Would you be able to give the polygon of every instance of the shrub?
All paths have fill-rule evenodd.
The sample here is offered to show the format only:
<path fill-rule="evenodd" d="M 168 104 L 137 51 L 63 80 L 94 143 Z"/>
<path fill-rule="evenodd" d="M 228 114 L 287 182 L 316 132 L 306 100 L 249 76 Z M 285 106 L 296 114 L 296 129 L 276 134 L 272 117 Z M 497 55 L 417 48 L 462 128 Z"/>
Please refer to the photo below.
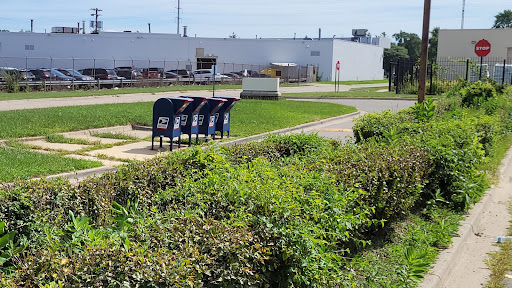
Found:
<path fill-rule="evenodd" d="M 467 106 L 480 106 L 488 100 L 497 96 L 496 90 L 492 84 L 485 83 L 478 81 L 473 83 L 468 87 L 461 90 L 462 99 L 462 103 Z"/>

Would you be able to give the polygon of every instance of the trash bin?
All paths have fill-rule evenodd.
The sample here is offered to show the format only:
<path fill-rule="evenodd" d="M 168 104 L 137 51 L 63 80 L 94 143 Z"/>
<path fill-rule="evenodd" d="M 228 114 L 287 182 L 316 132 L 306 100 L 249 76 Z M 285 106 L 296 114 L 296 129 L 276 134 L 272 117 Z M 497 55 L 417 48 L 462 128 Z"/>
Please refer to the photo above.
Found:
<path fill-rule="evenodd" d="M 212 138 L 215 139 L 215 133 L 216 123 L 217 119 L 216 114 L 219 109 L 227 100 L 220 98 L 215 98 L 207 98 L 207 103 L 199 110 L 198 121 L 198 134 L 204 134 L 206 138 L 210 135 L 212 135 Z"/>
<path fill-rule="evenodd" d="M 156 101 L 153 106 L 152 141 L 152 151 L 154 148 L 154 137 L 160 137 L 160 147 L 162 147 L 162 138 L 166 137 L 170 138 L 170 149 L 172 152 L 172 143 L 174 138 L 178 137 L 178 147 L 181 147 L 181 116 L 183 111 L 194 99 L 179 97 L 174 98 L 161 98 Z"/>
<path fill-rule="evenodd" d="M 198 126 L 199 118 L 199 114 L 202 108 L 206 105 L 208 101 L 208 97 L 198 96 L 179 96 L 182 97 L 189 98 L 194 100 L 184 109 L 181 121 L 181 132 L 184 134 L 188 134 L 189 138 L 189 146 L 191 143 L 192 135 L 196 135 L 196 144 L 198 143 L 199 125 Z"/>
<path fill-rule="evenodd" d="M 219 131 L 221 134 L 221 140 L 223 137 L 225 132 L 227 132 L 228 138 L 230 134 L 230 111 L 236 102 L 240 100 L 240 98 L 238 97 L 226 97 L 220 96 L 222 97 L 217 97 L 220 98 L 225 99 L 226 101 L 219 109 L 217 113 L 218 115 L 216 125 L 216 131 Z"/>

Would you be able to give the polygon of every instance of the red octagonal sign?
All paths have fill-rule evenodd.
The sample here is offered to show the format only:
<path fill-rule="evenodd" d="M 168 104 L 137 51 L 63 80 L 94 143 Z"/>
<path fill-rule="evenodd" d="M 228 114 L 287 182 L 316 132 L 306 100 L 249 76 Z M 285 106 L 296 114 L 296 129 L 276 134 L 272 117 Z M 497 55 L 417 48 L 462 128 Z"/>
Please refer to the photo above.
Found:
<path fill-rule="evenodd" d="M 475 51 L 476 55 L 480 57 L 484 57 L 488 55 L 490 53 L 491 49 L 491 45 L 487 40 L 483 39 L 482 39 L 475 44 Z"/>

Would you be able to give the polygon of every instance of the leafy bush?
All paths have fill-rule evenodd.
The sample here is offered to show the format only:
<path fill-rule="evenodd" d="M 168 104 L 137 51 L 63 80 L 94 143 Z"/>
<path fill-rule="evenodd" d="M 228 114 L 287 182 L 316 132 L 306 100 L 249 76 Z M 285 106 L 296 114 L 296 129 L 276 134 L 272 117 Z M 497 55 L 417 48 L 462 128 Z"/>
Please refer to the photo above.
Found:
<path fill-rule="evenodd" d="M 478 81 L 473 83 L 468 87 L 461 90 L 462 99 L 462 103 L 467 106 L 474 106 L 472 105 L 480 106 L 488 100 L 497 96 L 496 89 L 492 84 L 485 83 Z"/>

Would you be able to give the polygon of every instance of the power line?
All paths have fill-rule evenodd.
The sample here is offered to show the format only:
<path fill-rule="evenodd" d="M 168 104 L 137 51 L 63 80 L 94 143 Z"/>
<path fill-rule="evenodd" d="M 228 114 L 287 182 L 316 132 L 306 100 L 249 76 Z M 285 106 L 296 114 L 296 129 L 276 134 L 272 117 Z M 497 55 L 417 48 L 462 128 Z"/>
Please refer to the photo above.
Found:
<path fill-rule="evenodd" d="M 91 14 L 91 16 L 95 16 L 95 28 L 93 32 L 93 34 L 97 34 L 99 33 L 98 26 L 98 17 L 103 15 L 97 14 L 102 11 L 103 11 L 103 10 L 96 8 L 92 8 L 89 10 L 95 11 L 95 13 Z"/>

